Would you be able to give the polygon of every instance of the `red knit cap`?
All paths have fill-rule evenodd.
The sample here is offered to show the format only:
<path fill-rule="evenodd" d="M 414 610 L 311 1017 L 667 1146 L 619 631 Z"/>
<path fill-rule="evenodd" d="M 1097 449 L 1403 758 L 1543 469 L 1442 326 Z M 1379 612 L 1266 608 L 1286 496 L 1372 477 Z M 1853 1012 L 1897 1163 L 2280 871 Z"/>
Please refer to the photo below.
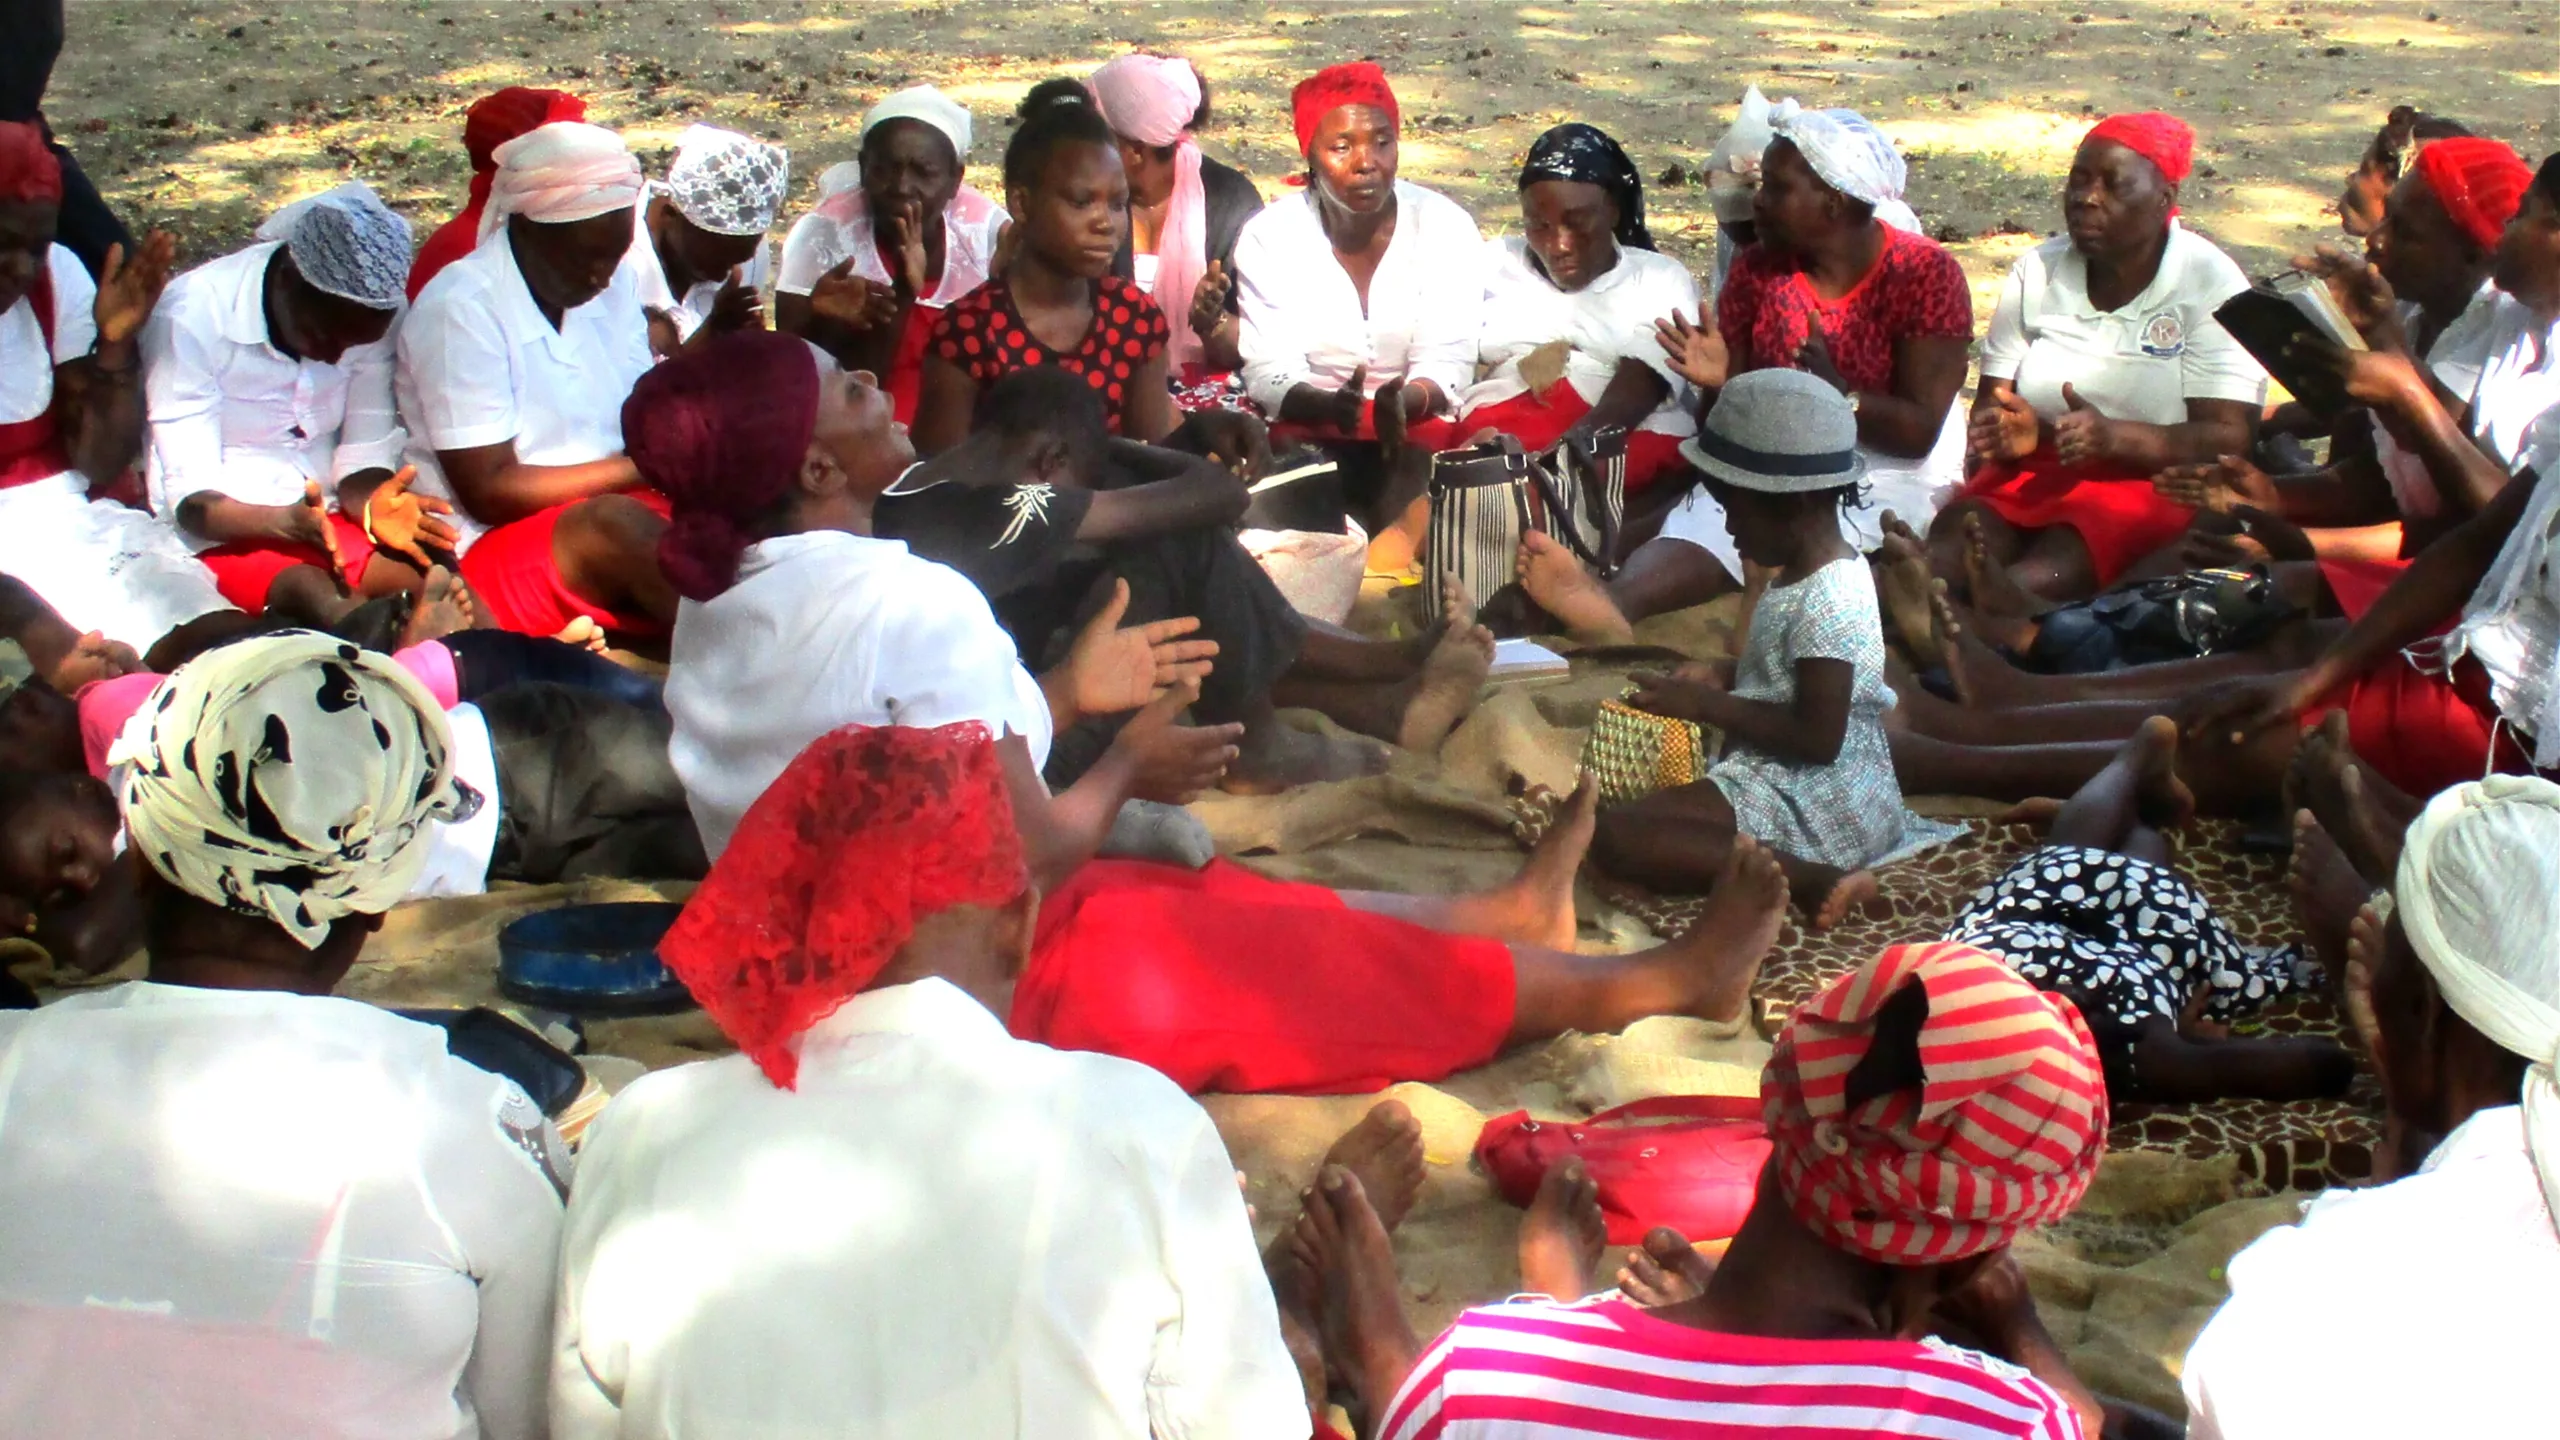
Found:
<path fill-rule="evenodd" d="M 1997 958 L 1963 944 L 1935 943 L 1894 947 L 1808 1001 L 1779 1036 L 1762 1078 L 1763 1109 L 1779 1191 L 1795 1216 L 1836 1248 L 1878 1263 L 1920 1265 L 1958 1260 L 2005 1246 L 2026 1229 L 2067 1215 L 2086 1188 L 2103 1151 L 2109 1110 L 2101 1066 L 2085 1023 L 2069 1001 L 2038 991 Z M 1846 1083 L 1875 1041 L 1878 1012 L 1913 984 L 1924 988 L 1927 1013 L 1916 1037 L 1921 1083 L 1849 1104 Z"/>
<path fill-rule="evenodd" d="M 2163 112 L 2151 111 L 2113 115 L 2099 122 L 2085 135 L 2082 145 L 2092 140 L 2107 140 L 2125 146 L 2152 163 L 2168 183 L 2179 184 L 2191 174 L 2195 135 L 2187 123 Z"/>
<path fill-rule="evenodd" d="M 983 725 L 967 722 L 943 727 L 845 727 L 814 741 L 762 794 L 660 945 L 660 956 L 718 1026 L 781 1089 L 796 1089 L 799 1036 L 874 981 L 926 917 L 958 906 L 1003 906 L 1030 885 L 996 746 Z"/>
<path fill-rule="evenodd" d="M 657 547 L 661 568 L 677 593 L 699 601 L 711 600 L 733 584 L 743 550 L 752 541 L 746 525 L 779 502 L 796 478 L 814 430 L 821 390 L 817 361 L 807 342 L 789 333 L 750 328 L 722 336 L 655 366 L 638 380 L 621 410 L 626 453 L 645 481 L 670 499 L 673 513 Z"/>
<path fill-rule="evenodd" d="M 2494 249 L 2532 181 L 2533 172 L 2515 151 L 2503 143 L 2481 137 L 2452 137 L 2427 142 L 2417 155 L 2417 170 L 2426 186 L 2456 225 L 2483 249 Z"/>
<path fill-rule="evenodd" d="M 42 130 L 36 124 L 24 122 L 0 122 L 0 203 L 59 203 L 63 195 L 60 164 L 45 142 Z"/>
<path fill-rule="evenodd" d="M 1400 126 L 1400 109 L 1385 72 L 1378 65 L 1366 61 L 1331 65 L 1298 84 L 1292 92 L 1292 112 L 1298 148 L 1303 156 L 1310 150 L 1318 123 L 1333 110 L 1348 105 L 1365 105 L 1384 111 L 1392 125 Z"/>

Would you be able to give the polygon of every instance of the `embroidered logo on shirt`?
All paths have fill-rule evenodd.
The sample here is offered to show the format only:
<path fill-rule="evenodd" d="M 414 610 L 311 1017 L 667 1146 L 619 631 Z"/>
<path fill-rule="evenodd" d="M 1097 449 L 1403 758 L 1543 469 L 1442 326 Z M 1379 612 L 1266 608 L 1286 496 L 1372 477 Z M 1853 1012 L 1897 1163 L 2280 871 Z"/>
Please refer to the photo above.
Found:
<path fill-rule="evenodd" d="M 991 548 L 999 548 L 1015 541 L 1034 523 L 1047 525 L 1049 505 L 1055 494 L 1055 488 L 1046 482 L 1018 486 L 1005 497 L 1004 503 L 1012 518 Z"/>
<path fill-rule="evenodd" d="M 2163 311 L 2149 318 L 2142 331 L 2140 346 L 2145 355 L 2156 358 L 2173 358 L 2182 354 L 2185 341 L 2185 335 L 2182 321 L 2174 311 Z"/>

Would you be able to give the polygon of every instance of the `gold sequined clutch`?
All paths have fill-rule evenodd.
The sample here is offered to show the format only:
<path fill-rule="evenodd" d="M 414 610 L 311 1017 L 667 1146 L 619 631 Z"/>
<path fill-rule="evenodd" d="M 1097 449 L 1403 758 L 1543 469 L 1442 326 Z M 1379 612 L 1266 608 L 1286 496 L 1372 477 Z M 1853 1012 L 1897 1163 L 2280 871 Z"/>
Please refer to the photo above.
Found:
<path fill-rule="evenodd" d="M 1702 779 L 1719 754 L 1723 739 L 1721 730 L 1638 710 L 1621 699 L 1602 702 L 1580 756 L 1581 769 L 1593 775 L 1602 806 L 1619 804 Z"/>

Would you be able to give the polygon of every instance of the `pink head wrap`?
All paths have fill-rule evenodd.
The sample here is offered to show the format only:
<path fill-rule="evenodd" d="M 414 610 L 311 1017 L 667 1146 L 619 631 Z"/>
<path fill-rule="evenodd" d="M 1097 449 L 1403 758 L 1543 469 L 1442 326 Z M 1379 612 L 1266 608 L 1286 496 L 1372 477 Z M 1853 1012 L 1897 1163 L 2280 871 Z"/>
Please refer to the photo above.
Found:
<path fill-rule="evenodd" d="M 493 155 L 497 166 L 479 228 L 483 238 L 496 229 L 509 214 L 521 214 L 538 223 L 570 223 L 636 205 L 643 188 L 641 168 L 620 137 L 612 131 L 582 122 L 553 122 L 538 127 L 497 147 Z"/>
<path fill-rule="evenodd" d="M 1088 87 L 1113 132 L 1147 146 L 1175 146 L 1173 190 L 1158 241 L 1158 268 L 1152 297 L 1172 325 L 1168 364 L 1175 374 L 1202 363 L 1204 346 L 1188 321 L 1194 293 L 1206 269 L 1207 216 L 1201 173 L 1202 155 L 1189 127 L 1202 102 L 1198 72 L 1184 59 L 1130 53 L 1107 63 L 1089 77 Z"/>

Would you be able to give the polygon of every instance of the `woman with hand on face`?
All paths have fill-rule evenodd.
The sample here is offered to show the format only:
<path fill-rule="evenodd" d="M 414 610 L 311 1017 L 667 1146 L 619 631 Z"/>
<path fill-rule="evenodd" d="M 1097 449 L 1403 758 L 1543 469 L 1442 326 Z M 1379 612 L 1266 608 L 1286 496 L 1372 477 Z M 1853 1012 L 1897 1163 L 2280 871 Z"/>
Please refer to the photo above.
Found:
<path fill-rule="evenodd" d="M 900 423 L 913 422 L 928 338 L 943 309 L 979 288 L 996 269 L 998 248 L 1008 222 L 1003 207 L 962 180 L 974 133 L 970 112 L 930 85 L 917 85 L 884 98 L 864 116 L 858 163 L 827 171 L 819 203 L 792 226 L 781 252 L 775 303 L 776 326 L 827 348 L 845 369 L 872 372 L 893 402 Z"/>
<path fill-rule="evenodd" d="M 1233 376 L 1241 367 L 1234 249 L 1244 225 L 1263 208 L 1263 199 L 1248 176 L 1203 154 L 1195 133 L 1210 121 L 1208 83 L 1186 59 L 1135 53 L 1107 62 L 1085 82 L 1118 141 L 1130 193 L 1130 233 L 1114 261 L 1113 273 L 1154 298 L 1172 326 L 1168 365 L 1179 404 L 1221 404 L 1241 395 Z"/>
<path fill-rule="evenodd" d="M 1986 335 L 1968 441 L 1973 470 L 1962 498 L 1940 513 L 1928 536 L 1935 570 L 1962 596 L 1969 592 L 1964 556 L 1967 529 L 1979 528 L 1987 555 L 2029 591 L 2049 599 L 2085 599 L 2179 537 L 2194 513 L 2153 490 L 2150 479 L 2165 468 L 2247 453 L 2264 397 L 2266 373 L 2214 319 L 2214 310 L 2249 283 L 2228 255 L 2176 222 L 2178 186 L 2192 170 L 2193 131 L 2173 116 L 2149 112 L 2110 117 L 2091 129 L 2075 154 L 2063 197 L 2067 232 L 2025 255 L 2013 269 Z"/>
<path fill-rule="evenodd" d="M 1428 522 L 1427 457 L 1405 443 L 1410 427 L 1452 413 L 1454 399 L 1473 379 L 1483 306 L 1481 233 L 1466 212 L 1441 194 L 1398 178 L 1400 109 L 1386 76 L 1374 63 L 1331 66 L 1295 87 L 1292 106 L 1297 145 L 1308 161 L 1303 194 L 1283 196 L 1248 224 L 1237 245 L 1246 385 L 1254 401 L 1289 433 L 1321 444 L 1345 469 L 1342 491 L 1352 514 L 1375 536 L 1371 567 L 1400 570 L 1410 565 Z"/>

